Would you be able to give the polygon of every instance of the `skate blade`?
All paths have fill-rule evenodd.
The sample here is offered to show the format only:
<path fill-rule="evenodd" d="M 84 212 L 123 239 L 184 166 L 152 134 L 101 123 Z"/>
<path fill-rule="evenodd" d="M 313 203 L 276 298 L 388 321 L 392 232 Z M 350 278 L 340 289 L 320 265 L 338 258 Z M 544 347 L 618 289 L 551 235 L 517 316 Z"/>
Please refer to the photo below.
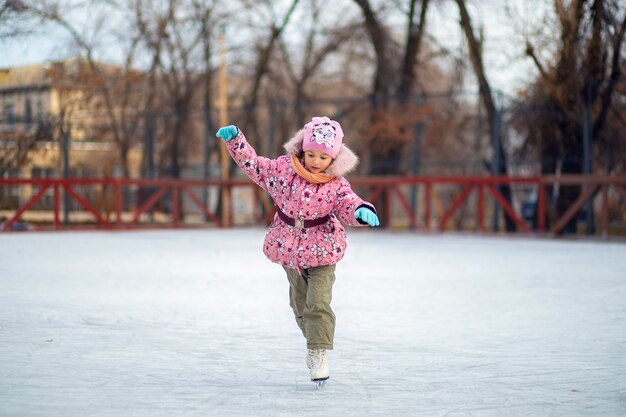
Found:
<path fill-rule="evenodd" d="M 321 389 L 321 387 L 325 385 L 325 384 L 329 378 L 327 377 L 328 378 L 317 379 L 313 379 L 312 382 L 315 383 L 317 389 Z"/>

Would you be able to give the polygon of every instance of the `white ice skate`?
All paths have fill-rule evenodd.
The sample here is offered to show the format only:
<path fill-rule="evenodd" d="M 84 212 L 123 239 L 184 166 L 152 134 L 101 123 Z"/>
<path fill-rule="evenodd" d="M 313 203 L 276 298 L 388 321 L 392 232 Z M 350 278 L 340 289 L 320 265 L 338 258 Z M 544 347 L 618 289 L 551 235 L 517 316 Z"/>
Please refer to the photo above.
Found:
<path fill-rule="evenodd" d="M 307 355 L 306 361 L 308 366 L 310 370 L 310 377 L 312 382 L 316 383 L 319 389 L 329 378 L 329 366 L 327 358 L 325 349 L 309 349 Z"/>

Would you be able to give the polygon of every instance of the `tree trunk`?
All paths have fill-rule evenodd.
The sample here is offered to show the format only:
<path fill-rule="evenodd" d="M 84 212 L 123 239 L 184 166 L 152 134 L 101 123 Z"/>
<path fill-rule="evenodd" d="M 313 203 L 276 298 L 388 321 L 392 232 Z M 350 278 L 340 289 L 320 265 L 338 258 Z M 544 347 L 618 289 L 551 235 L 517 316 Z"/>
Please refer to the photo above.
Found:
<path fill-rule="evenodd" d="M 423 0 L 422 3 L 419 20 L 416 26 L 414 20 L 416 0 L 412 0 L 410 5 L 409 20 L 406 45 L 401 74 L 401 81 L 397 90 L 397 95 L 403 104 L 410 97 L 417 78 L 415 71 L 416 62 L 421 48 L 423 36 L 425 31 L 427 10 L 429 4 L 429 0 Z"/>
<path fill-rule="evenodd" d="M 492 140 L 494 159 L 499 162 L 492 167 L 492 174 L 507 176 L 508 164 L 506 154 L 502 145 L 500 124 L 501 126 L 501 118 L 496 117 L 497 110 L 494 98 L 484 68 L 482 57 L 482 48 L 475 36 L 473 26 L 468 12 L 464 0 L 455 0 L 459 9 L 461 20 L 461 25 L 468 43 L 469 54 L 473 69 L 478 82 L 481 100 L 486 111 Z M 503 185 L 498 188 L 510 206 L 511 204 L 511 191 L 509 185 Z M 516 224 L 505 214 L 506 231 L 516 231 Z"/>

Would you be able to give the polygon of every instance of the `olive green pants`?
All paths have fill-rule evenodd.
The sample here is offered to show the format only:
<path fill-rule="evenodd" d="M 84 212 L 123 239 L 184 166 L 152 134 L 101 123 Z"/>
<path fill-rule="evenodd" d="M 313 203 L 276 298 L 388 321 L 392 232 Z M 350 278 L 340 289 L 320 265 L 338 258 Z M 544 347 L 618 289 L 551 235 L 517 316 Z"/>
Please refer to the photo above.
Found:
<path fill-rule="evenodd" d="M 335 328 L 335 315 L 330 306 L 332 295 L 332 289 L 335 279 L 335 265 L 330 265 L 304 269 L 300 274 L 297 270 L 285 268 L 290 285 L 289 291 L 290 303 L 297 323 L 307 341 L 307 348 L 312 349 L 333 349 L 333 343 Z"/>

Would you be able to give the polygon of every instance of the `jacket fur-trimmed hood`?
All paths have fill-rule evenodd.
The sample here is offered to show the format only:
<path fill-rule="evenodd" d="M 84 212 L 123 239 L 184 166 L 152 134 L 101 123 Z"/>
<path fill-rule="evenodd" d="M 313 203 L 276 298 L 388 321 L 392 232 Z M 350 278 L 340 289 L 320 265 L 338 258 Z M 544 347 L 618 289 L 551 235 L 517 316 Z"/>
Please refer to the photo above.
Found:
<path fill-rule="evenodd" d="M 341 177 L 355 169 L 358 164 L 359 158 L 344 144 L 342 144 L 338 154 L 330 166 L 326 169 L 325 174 L 332 176 Z M 283 146 L 286 151 L 286 155 L 289 157 L 294 156 L 301 157 L 303 151 L 302 146 L 304 138 L 304 130 L 302 129 L 296 133 L 294 137 L 284 144 Z"/>

